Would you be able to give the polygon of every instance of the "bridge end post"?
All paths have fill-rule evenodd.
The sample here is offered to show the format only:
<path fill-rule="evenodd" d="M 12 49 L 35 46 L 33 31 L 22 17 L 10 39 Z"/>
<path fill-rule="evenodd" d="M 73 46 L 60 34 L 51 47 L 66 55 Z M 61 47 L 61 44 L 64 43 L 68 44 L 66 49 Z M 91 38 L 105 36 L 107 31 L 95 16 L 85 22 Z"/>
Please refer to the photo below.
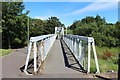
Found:
<path fill-rule="evenodd" d="M 93 38 L 92 46 L 94 54 L 95 64 L 96 64 L 97 72 L 95 73 L 100 73 L 99 66 L 98 65 L 98 61 L 96 52 L 94 39 Z"/>
<path fill-rule="evenodd" d="M 31 41 L 28 47 L 28 52 L 25 65 L 24 72 L 24 73 L 28 75 L 32 75 L 33 74 L 29 74 L 27 71 L 28 64 L 30 56 L 32 46 L 32 42 Z"/>
<path fill-rule="evenodd" d="M 90 48 L 91 46 L 89 40 L 88 43 L 88 69 L 87 73 L 90 73 Z"/>

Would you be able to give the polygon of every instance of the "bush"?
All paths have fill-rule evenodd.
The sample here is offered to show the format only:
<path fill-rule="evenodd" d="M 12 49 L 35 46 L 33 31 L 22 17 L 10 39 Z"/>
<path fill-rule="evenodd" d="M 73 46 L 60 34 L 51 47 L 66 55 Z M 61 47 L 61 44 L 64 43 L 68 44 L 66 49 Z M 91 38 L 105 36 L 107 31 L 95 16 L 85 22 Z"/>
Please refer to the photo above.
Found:
<path fill-rule="evenodd" d="M 96 66 L 91 66 L 90 69 L 90 73 L 96 73 L 96 70 L 97 72 Z"/>
<path fill-rule="evenodd" d="M 20 44 L 21 42 L 22 41 L 18 38 L 15 38 L 14 42 L 15 40 L 15 42 Z"/>
<path fill-rule="evenodd" d="M 118 64 L 118 58 L 114 57 L 110 60 L 115 64 Z"/>
<path fill-rule="evenodd" d="M 104 54 L 103 59 L 107 59 L 111 57 L 111 52 L 107 50 L 105 50 L 107 51 L 102 54 Z"/>

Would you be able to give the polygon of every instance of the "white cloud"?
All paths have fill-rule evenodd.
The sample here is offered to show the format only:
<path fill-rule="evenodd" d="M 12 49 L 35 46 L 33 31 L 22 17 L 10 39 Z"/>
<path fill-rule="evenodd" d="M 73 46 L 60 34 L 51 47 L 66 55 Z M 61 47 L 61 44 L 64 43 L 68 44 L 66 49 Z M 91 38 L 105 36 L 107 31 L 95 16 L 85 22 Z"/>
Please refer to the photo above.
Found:
<path fill-rule="evenodd" d="M 72 12 L 67 15 L 78 14 L 83 14 L 87 12 L 94 11 L 104 10 L 108 10 L 113 8 L 117 8 L 118 3 L 116 2 L 95 2 L 85 7 L 78 10 Z"/>
<path fill-rule="evenodd" d="M 32 18 L 39 19 L 45 20 L 49 18 L 51 16 L 36 16 Z"/>

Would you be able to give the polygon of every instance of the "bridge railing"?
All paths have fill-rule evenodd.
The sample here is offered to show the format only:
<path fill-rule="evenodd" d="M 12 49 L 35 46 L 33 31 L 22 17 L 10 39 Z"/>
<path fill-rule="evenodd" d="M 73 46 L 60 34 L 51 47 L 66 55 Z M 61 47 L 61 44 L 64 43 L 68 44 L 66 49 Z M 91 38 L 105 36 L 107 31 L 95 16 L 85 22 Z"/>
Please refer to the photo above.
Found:
<path fill-rule="evenodd" d="M 90 64 L 91 50 L 91 44 L 93 49 L 94 54 L 95 64 L 96 64 L 97 72 L 95 73 L 99 73 L 100 72 L 99 69 L 97 57 L 95 46 L 94 38 L 92 37 L 87 37 L 75 35 L 63 35 L 63 39 L 66 44 L 74 55 L 79 62 L 83 68 L 83 69 L 87 71 L 88 74 L 90 71 Z M 86 53 L 87 50 L 87 55 Z"/>
<path fill-rule="evenodd" d="M 30 40 L 28 50 L 28 52 L 25 65 L 24 69 L 24 73 L 28 75 L 32 75 L 28 73 L 29 61 L 30 63 L 31 56 L 32 56 L 34 63 L 33 61 L 34 65 L 34 69 L 33 74 L 36 74 L 38 71 L 40 67 L 45 59 L 47 55 L 55 40 L 57 35 L 55 34 L 51 34 L 47 35 L 44 35 L 35 37 L 31 37 Z"/>

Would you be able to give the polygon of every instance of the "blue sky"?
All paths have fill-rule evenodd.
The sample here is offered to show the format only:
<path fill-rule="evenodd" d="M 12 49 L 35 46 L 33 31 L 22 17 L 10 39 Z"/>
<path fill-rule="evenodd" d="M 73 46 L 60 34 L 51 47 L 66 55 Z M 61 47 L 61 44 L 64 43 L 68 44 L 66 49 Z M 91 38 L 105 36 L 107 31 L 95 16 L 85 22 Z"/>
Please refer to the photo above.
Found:
<path fill-rule="evenodd" d="M 63 24 L 65 24 L 66 27 L 70 25 L 76 20 L 80 20 L 86 17 L 87 16 L 94 16 L 94 18 L 97 14 L 101 16 L 101 17 L 105 17 L 106 21 L 110 23 L 116 23 L 114 22 L 118 21 L 118 3 L 116 2 L 24 2 L 25 6 L 25 10 L 22 12 L 25 12 L 28 8 L 30 11 L 31 12 L 27 15 L 33 18 L 42 19 L 44 20 L 50 18 L 48 17 L 54 16 L 58 17 Z"/>

